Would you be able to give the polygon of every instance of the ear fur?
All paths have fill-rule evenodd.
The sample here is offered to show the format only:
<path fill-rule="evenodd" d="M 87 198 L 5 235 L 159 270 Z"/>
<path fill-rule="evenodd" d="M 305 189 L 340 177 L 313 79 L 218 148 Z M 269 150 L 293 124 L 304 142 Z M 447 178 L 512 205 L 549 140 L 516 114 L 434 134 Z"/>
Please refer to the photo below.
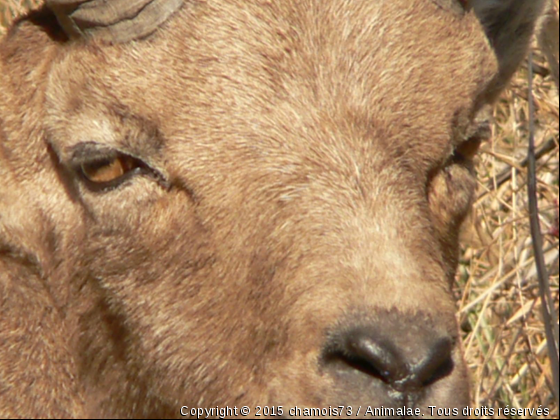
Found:
<path fill-rule="evenodd" d="M 81 391 L 76 377 L 77 367 L 68 344 L 69 332 L 65 325 L 64 312 L 59 310 L 46 284 L 46 251 L 45 237 L 47 237 L 44 218 L 32 199 L 33 194 L 17 179 L 1 146 L 7 142 L 2 130 L 3 121 L 0 117 L 0 208 L 0 418 L 82 418 L 86 416 Z"/>
<path fill-rule="evenodd" d="M 555 81 L 558 90 L 560 90 L 560 83 L 559 54 L 560 50 L 559 43 L 559 34 L 560 30 L 559 15 L 559 11 L 556 4 L 552 1 L 539 26 L 539 43 L 542 50 L 545 54 L 549 63 L 553 77 Z"/>
<path fill-rule="evenodd" d="M 537 22 L 543 12 L 547 0 L 471 0 L 470 4 L 481 22 L 498 58 L 500 66 L 500 74 L 497 83 L 496 90 L 501 90 L 511 77 L 525 57 Z"/>
<path fill-rule="evenodd" d="M 12 255 L 5 249 L 0 249 L 0 418 L 79 418 L 85 416 L 81 395 L 75 375 L 76 367 L 65 339 L 67 332 L 62 328 L 61 315 L 55 308 L 45 288 L 41 287 L 41 279 L 35 271 L 16 255 Z"/>
<path fill-rule="evenodd" d="M 0 214 L 0 418 L 76 418 L 85 417 L 82 393 L 75 377 L 77 368 L 68 346 L 69 333 L 65 326 L 63 313 L 59 311 L 46 285 L 44 268 L 40 261 L 45 259 L 44 221 L 29 195 L 13 175 L 2 153 L 2 144 L 5 140 L 2 135 L 2 120 L 0 119 Z"/>

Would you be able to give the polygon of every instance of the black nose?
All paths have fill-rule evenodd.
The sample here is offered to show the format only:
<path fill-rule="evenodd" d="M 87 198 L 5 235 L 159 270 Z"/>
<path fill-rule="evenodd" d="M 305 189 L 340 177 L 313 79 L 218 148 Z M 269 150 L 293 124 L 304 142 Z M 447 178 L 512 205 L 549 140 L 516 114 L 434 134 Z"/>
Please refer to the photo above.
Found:
<path fill-rule="evenodd" d="M 389 319 L 381 320 L 374 326 L 361 326 L 343 330 L 331 335 L 325 348 L 324 357 L 325 367 L 338 375 L 360 375 L 369 379 L 382 381 L 394 389 L 407 394 L 417 393 L 452 373 L 454 365 L 452 355 L 455 341 L 450 335 L 444 334 L 427 325 L 411 324 L 402 319 L 393 320 Z"/>

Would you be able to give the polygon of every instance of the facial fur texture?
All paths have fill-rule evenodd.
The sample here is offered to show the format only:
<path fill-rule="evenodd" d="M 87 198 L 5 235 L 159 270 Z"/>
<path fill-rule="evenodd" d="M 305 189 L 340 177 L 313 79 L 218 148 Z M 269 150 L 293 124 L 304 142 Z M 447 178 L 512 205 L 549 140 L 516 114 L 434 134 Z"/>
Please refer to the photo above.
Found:
<path fill-rule="evenodd" d="M 475 142 L 482 116 L 523 57 L 541 2 L 527 1 L 475 1 L 471 11 L 431 0 L 359 1 L 328 0 L 314 1 L 190 1 L 155 33 L 145 39 L 113 45 L 93 40 L 68 40 L 47 8 L 17 22 L 0 44 L 0 406 L 0 417 L 180 417 L 179 407 L 253 406 L 320 407 L 347 405 L 394 406 L 409 402 L 429 415 L 428 406 L 463 407 L 469 403 L 469 387 L 457 330 L 451 286 L 457 262 L 459 226 L 470 208 L 475 184 L 468 142 Z M 393 392 L 387 384 L 362 372 L 340 375 L 323 358 L 328 344 L 358 328 L 394 335 L 394 342 L 411 361 L 427 336 L 450 338 L 452 369 L 413 398 Z M 139 171 L 114 187 L 98 191 L 85 181 L 79 169 L 96 155 L 126 155 L 143 164 Z"/>

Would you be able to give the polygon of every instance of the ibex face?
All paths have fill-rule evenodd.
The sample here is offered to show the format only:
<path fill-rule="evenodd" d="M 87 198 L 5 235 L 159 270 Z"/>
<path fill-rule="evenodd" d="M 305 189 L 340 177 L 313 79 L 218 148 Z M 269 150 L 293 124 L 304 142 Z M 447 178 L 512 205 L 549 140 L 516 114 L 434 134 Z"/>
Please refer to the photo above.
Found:
<path fill-rule="evenodd" d="M 521 61 L 542 2 L 531 0 L 490 1 L 421 0 L 361 1 L 325 0 L 89 1 L 49 1 L 45 9 L 19 22 L 0 45 L 0 350 L 0 416 L 180 416 L 180 407 L 282 406 L 285 417 L 292 407 L 352 406 L 354 418 L 359 406 L 417 408 L 429 417 L 429 406 L 462 408 L 469 403 L 468 384 L 450 291 L 457 260 L 459 226 L 468 210 L 475 186 L 471 160 L 486 129 L 483 113 Z"/>

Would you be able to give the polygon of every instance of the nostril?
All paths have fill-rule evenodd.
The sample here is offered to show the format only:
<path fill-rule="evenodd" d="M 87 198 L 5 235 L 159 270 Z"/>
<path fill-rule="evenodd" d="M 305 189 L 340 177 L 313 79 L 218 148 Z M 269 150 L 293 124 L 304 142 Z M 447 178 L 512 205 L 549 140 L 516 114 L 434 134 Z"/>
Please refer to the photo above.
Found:
<path fill-rule="evenodd" d="M 422 361 L 412 368 L 412 374 L 411 379 L 422 386 L 426 387 L 449 375 L 452 371 L 454 367 L 454 363 L 452 358 L 453 344 L 452 340 L 447 338 L 442 338 L 437 341 L 430 350 L 427 356 Z"/>
<path fill-rule="evenodd" d="M 338 366 L 338 370 L 356 372 L 360 372 L 374 378 L 376 378 L 388 383 L 394 382 L 404 376 L 398 354 L 389 343 L 384 343 L 376 341 L 368 334 L 361 330 L 356 330 L 337 340 L 333 346 L 332 344 L 326 354 L 325 361 L 332 366 Z"/>
<path fill-rule="evenodd" d="M 342 352 L 335 352 L 328 355 L 325 359 L 326 362 L 331 365 L 339 365 L 341 370 L 348 370 L 362 373 L 369 376 L 385 381 L 386 381 L 387 372 L 383 372 L 366 360 L 351 354 Z"/>
<path fill-rule="evenodd" d="M 345 370 L 363 373 L 364 374 L 370 377 L 379 379 L 388 384 L 391 380 L 391 370 L 376 359 L 367 358 L 357 354 L 344 352 L 335 352 L 328 356 L 327 361 L 334 365 L 338 364 L 341 370 Z"/>
<path fill-rule="evenodd" d="M 350 334 L 346 344 L 349 351 L 348 360 L 353 363 L 358 367 L 362 367 L 363 372 L 368 373 L 372 376 L 376 376 L 388 382 L 392 380 L 398 373 L 398 362 L 396 352 L 392 351 L 391 346 L 386 344 L 378 343 L 372 339 L 359 333 Z"/>

